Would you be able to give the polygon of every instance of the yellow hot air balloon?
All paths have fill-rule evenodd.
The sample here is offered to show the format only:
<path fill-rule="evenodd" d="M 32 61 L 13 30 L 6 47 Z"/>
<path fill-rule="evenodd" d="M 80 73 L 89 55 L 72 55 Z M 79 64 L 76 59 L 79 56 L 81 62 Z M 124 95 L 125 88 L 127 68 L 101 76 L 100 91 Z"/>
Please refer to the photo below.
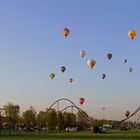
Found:
<path fill-rule="evenodd" d="M 93 67 L 96 63 L 97 62 L 93 59 L 89 59 L 87 62 L 87 64 L 92 70 Z"/>
<path fill-rule="evenodd" d="M 54 79 L 55 75 L 56 74 L 52 73 L 49 75 L 51 79 Z"/>
<path fill-rule="evenodd" d="M 134 30 L 129 30 L 128 32 L 128 36 L 130 39 L 134 39 L 134 38 L 136 35 L 136 31 Z"/>

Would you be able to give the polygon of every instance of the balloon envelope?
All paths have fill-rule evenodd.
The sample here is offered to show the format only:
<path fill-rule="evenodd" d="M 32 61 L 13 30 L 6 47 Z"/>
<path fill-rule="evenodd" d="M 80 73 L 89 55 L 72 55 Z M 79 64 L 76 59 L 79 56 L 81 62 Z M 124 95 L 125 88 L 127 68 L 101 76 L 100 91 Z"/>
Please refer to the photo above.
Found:
<path fill-rule="evenodd" d="M 123 62 L 126 63 L 127 63 L 127 59 L 124 59 Z"/>
<path fill-rule="evenodd" d="M 67 67 L 62 66 L 61 69 L 62 72 L 65 72 L 66 68 Z"/>
<path fill-rule="evenodd" d="M 51 79 L 54 79 L 55 75 L 56 74 L 52 73 L 49 75 Z"/>
<path fill-rule="evenodd" d="M 127 118 L 130 114 L 131 113 L 127 110 L 124 114 Z"/>
<path fill-rule="evenodd" d="M 132 67 L 129 67 L 129 72 L 131 73 L 133 71 Z"/>
<path fill-rule="evenodd" d="M 108 52 L 107 57 L 109 60 L 112 58 L 112 54 L 110 53 L 109 54 Z"/>
<path fill-rule="evenodd" d="M 134 39 L 134 38 L 136 35 L 136 31 L 134 30 L 129 30 L 128 32 L 128 36 L 130 39 Z"/>
<path fill-rule="evenodd" d="M 65 27 L 66 28 L 62 29 L 61 34 L 65 37 L 67 37 L 69 35 L 70 31 L 69 29 Z"/>
<path fill-rule="evenodd" d="M 93 59 L 89 59 L 87 62 L 87 64 L 92 70 L 93 67 L 96 63 L 97 62 Z"/>
<path fill-rule="evenodd" d="M 82 105 L 84 102 L 85 101 L 84 98 L 79 98 L 79 103 Z"/>
<path fill-rule="evenodd" d="M 80 52 L 80 57 L 84 57 L 85 55 L 85 51 L 83 50 L 81 51 Z"/>
<path fill-rule="evenodd" d="M 73 78 L 70 78 L 69 81 L 71 83 L 74 81 Z"/>
<path fill-rule="evenodd" d="M 105 79 L 106 75 L 104 74 L 102 74 L 102 79 Z"/>

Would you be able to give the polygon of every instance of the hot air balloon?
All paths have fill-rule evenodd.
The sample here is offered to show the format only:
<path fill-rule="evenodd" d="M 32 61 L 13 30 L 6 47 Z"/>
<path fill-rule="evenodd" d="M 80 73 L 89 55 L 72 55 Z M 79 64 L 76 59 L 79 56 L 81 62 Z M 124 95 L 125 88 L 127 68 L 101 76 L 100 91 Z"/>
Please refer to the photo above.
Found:
<path fill-rule="evenodd" d="M 55 75 L 56 74 L 52 73 L 49 75 L 51 79 L 54 79 Z"/>
<path fill-rule="evenodd" d="M 129 30 L 128 32 L 128 36 L 130 39 L 134 39 L 134 38 L 136 35 L 136 31 L 134 30 Z"/>
<path fill-rule="evenodd" d="M 123 62 L 126 63 L 127 63 L 127 59 L 124 59 Z"/>
<path fill-rule="evenodd" d="M 106 75 L 104 74 L 102 74 L 102 79 L 105 79 Z"/>
<path fill-rule="evenodd" d="M 82 105 L 84 102 L 85 101 L 84 98 L 79 98 L 79 103 Z"/>
<path fill-rule="evenodd" d="M 69 35 L 70 31 L 69 29 L 65 27 L 61 32 L 61 34 L 65 37 L 67 37 Z"/>
<path fill-rule="evenodd" d="M 108 52 L 107 57 L 109 60 L 112 58 L 112 54 L 110 53 L 109 54 Z"/>
<path fill-rule="evenodd" d="M 73 78 L 70 78 L 69 81 L 71 83 L 74 81 Z"/>
<path fill-rule="evenodd" d="M 131 113 L 127 110 L 124 114 L 127 118 L 130 114 Z"/>
<path fill-rule="evenodd" d="M 133 70 L 132 67 L 129 67 L 129 72 L 130 74 Z"/>
<path fill-rule="evenodd" d="M 93 67 L 96 63 L 97 62 L 93 59 L 89 59 L 87 62 L 87 64 L 92 70 Z"/>
<path fill-rule="evenodd" d="M 62 72 L 64 73 L 66 69 L 66 67 L 62 66 L 61 69 Z"/>
<path fill-rule="evenodd" d="M 85 55 L 85 51 L 83 50 L 81 51 L 80 52 L 80 57 L 82 57 L 82 59 Z"/>

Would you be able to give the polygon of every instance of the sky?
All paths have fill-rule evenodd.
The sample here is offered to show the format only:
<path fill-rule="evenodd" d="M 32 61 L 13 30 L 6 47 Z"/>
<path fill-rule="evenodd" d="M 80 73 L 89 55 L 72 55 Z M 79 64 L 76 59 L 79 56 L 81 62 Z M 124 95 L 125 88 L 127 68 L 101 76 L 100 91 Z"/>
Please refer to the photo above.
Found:
<path fill-rule="evenodd" d="M 139 51 L 140 53 L 140 7 L 139 9 L 140 1 L 138 0 L 106 0 L 108 1 L 100 0 L 48 0 L 0 0 L 0 107 L 9 102 L 20 105 L 21 111 L 25 111 L 30 106 L 34 106 L 37 111 L 46 109 L 54 102 L 58 99 L 63 98 L 68 98 L 90 115 L 98 119 L 102 119 L 103 115 L 103 106 L 105 109 L 105 119 L 116 119 L 120 120 L 124 118 L 124 112 L 128 109 L 131 113 L 139 107 L 140 99 L 140 88 L 139 86 L 140 80 L 139 76 L 140 66 L 139 62 L 140 58 Z M 96 64 L 92 70 L 87 66 L 86 62 L 89 58 L 93 58 L 96 62 Z M 132 40 L 127 36 L 128 31 L 134 29 L 137 33 L 136 38 Z M 70 33 L 66 38 L 59 33 L 65 27 L 70 28 Z M 86 53 L 85 58 L 80 58 L 79 53 L 83 49 Z M 60 104 L 61 108 L 66 107 L 69 103 L 63 100 Z M 78 100 L 82 96 L 85 100 L 84 104 L 81 107 Z M 55 77 L 52 81 L 49 76 L 51 72 L 55 72 Z M 66 70 L 63 74 L 60 70 L 60 66 L 65 66 Z M 112 53 L 112 60 L 107 59 L 107 53 Z M 69 83 L 69 78 L 73 78 L 75 81 L 71 84 Z M 132 67 L 133 71 L 129 74 L 128 67 Z M 102 74 L 106 73 L 106 78 L 102 80 Z M 123 59 L 127 59 L 127 63 L 123 64 Z"/>

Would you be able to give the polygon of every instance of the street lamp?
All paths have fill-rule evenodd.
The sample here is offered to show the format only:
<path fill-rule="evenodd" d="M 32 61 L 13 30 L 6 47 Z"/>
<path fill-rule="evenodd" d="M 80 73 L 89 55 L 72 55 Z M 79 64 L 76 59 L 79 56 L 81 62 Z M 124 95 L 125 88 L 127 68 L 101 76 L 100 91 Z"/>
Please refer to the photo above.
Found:
<path fill-rule="evenodd" d="M 103 112 L 103 121 L 105 118 L 105 109 L 107 108 L 104 107 L 102 108 Z"/>

